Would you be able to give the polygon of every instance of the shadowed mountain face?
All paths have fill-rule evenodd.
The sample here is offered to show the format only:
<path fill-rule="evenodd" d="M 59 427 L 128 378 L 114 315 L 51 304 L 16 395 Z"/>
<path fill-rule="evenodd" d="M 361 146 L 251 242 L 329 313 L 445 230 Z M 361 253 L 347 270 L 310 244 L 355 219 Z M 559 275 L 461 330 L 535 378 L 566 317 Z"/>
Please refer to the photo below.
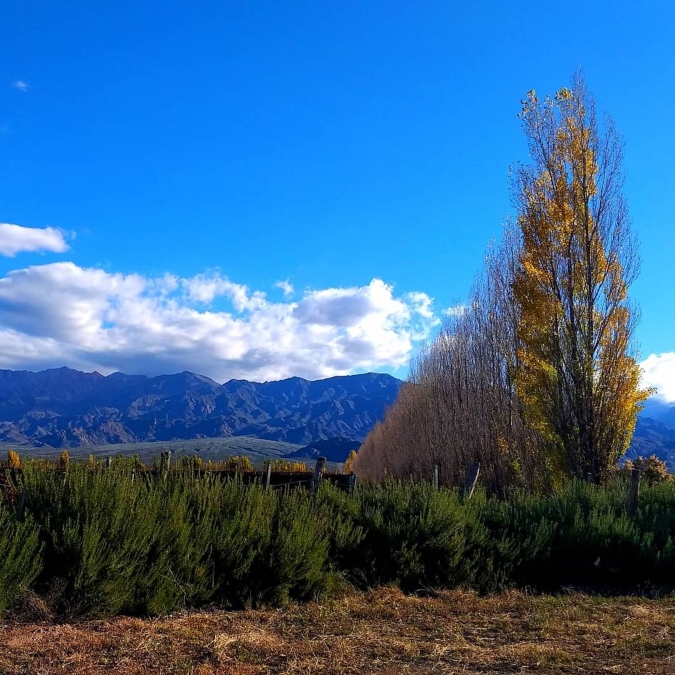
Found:
<path fill-rule="evenodd" d="M 284 457 L 301 460 L 315 460 L 321 456 L 325 457 L 329 462 L 344 463 L 352 450 L 358 451 L 361 442 L 343 438 L 336 437 L 325 440 L 314 441 L 306 446 L 288 454 Z"/>
<path fill-rule="evenodd" d="M 670 471 L 675 471 L 675 404 L 663 402 L 656 398 L 652 398 L 645 402 L 644 408 L 638 419 L 630 448 L 624 457 L 630 459 L 640 456 L 646 456 L 655 455 L 660 459 L 666 462 Z"/>
<path fill-rule="evenodd" d="M 85 373 L 67 368 L 37 372 L 0 370 L 0 441 L 38 446 L 61 447 L 246 435 L 300 444 L 336 437 L 361 441 L 395 399 L 402 382 L 390 375 L 373 373 L 331 378 L 312 382 L 299 378 L 267 383 L 233 380 L 221 385 L 206 377 L 188 372 L 151 378 L 117 373 L 105 377 L 97 373 Z"/>
<path fill-rule="evenodd" d="M 352 446 L 357 447 L 395 399 L 403 382 L 386 374 L 368 374 L 330 378 L 313 382 L 298 378 L 266 383 L 233 380 L 221 385 L 206 377 L 188 372 L 151 378 L 117 373 L 105 377 L 97 373 L 84 373 L 67 367 L 39 372 L 0 370 L 0 441 L 21 445 L 61 447 L 244 436 L 311 446 L 296 453 L 298 457 L 313 458 L 319 454 L 335 456 L 331 461 L 344 461 Z M 675 470 L 675 405 L 650 399 L 639 417 L 632 444 L 625 458 L 655 454 Z"/>

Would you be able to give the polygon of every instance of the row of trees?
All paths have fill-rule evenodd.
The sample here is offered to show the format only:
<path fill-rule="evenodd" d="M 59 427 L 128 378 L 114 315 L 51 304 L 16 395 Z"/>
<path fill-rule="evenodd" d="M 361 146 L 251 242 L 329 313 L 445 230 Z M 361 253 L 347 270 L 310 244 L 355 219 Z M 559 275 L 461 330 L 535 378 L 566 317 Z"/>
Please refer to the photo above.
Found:
<path fill-rule="evenodd" d="M 628 447 L 641 405 L 650 392 L 640 387 L 640 370 L 635 358 L 633 337 L 636 313 L 628 300 L 627 289 L 637 274 L 639 261 L 623 195 L 622 144 L 611 120 L 606 118 L 600 131 L 593 99 L 579 74 L 568 87 L 541 101 L 533 90 L 528 93 L 519 116 L 528 142 L 531 162 L 512 170 L 512 191 L 517 218 L 505 226 L 503 240 L 489 251 L 484 267 L 463 310 L 447 320 L 436 340 L 418 356 L 411 368 L 409 380 L 383 422 L 372 431 L 359 452 L 355 467 L 363 477 L 427 475 L 437 463 L 446 482 L 458 483 L 472 462 L 480 460 L 484 479 L 495 493 L 515 484 L 536 488 L 559 483 L 565 475 L 602 482 Z"/>

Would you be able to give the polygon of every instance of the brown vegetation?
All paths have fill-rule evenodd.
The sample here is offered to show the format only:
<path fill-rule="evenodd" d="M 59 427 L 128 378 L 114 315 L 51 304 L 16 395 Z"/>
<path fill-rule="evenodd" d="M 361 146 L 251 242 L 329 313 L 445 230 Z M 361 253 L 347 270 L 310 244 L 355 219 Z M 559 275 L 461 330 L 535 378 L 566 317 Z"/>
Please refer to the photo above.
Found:
<path fill-rule="evenodd" d="M 647 458 L 640 456 L 632 460 L 627 460 L 621 469 L 625 472 L 630 472 L 634 469 L 638 469 L 641 473 L 642 478 L 646 481 L 648 485 L 652 485 L 664 482 L 669 482 L 673 480 L 673 475 L 669 473 L 666 462 L 653 455 Z"/>
<path fill-rule="evenodd" d="M 525 424 L 522 405 L 515 391 L 513 366 L 517 357 L 515 337 L 517 329 L 517 313 L 510 299 L 510 275 L 516 264 L 517 240 L 515 230 L 506 230 L 503 245 L 491 251 L 487 259 L 485 274 L 476 284 L 465 308 L 447 319 L 437 338 L 411 365 L 408 383 L 401 389 L 397 401 L 389 410 L 384 421 L 373 429 L 359 451 L 354 468 L 361 479 L 379 480 L 385 476 L 402 477 L 412 476 L 429 480 L 434 465 L 438 465 L 441 484 L 462 485 L 467 471 L 476 460 L 481 463 L 481 482 L 496 494 L 510 485 L 540 487 L 547 482 L 543 456 L 532 451 L 538 440 L 535 432 Z"/>
<path fill-rule="evenodd" d="M 509 593 L 483 597 L 464 591 L 444 592 L 432 598 L 407 597 L 397 590 L 384 588 L 364 595 L 356 594 L 328 602 L 291 606 L 284 610 L 186 613 L 154 620 L 125 617 L 60 625 L 47 622 L 0 624 L 0 672 L 7 675 L 65 673 L 91 674 L 100 673 L 138 674 L 173 673 L 215 674 L 240 673 L 449 673 L 539 672 L 544 673 L 675 673 L 675 612 L 671 598 L 656 600 L 632 597 L 608 599 L 575 594 L 557 597 Z"/>

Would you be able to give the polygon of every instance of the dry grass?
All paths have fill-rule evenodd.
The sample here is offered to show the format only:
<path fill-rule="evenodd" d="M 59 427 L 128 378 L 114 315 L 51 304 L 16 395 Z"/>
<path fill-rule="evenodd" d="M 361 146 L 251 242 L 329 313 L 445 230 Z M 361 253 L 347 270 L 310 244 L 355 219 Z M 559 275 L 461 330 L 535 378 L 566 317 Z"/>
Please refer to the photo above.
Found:
<path fill-rule="evenodd" d="M 121 618 L 65 624 L 11 622 L 0 626 L 0 674 L 97 673 L 144 674 L 179 673 L 209 674 L 220 673 L 460 673 L 538 672 L 543 673 L 675 673 L 675 598 L 652 600 L 637 597 L 603 598 L 583 595 L 533 596 L 514 592 L 482 598 L 470 592 L 452 591 L 430 598 L 409 597 L 394 589 L 381 589 L 365 594 L 350 595 L 337 600 L 285 608 L 237 612 L 218 611 L 187 613 L 160 619 Z"/>

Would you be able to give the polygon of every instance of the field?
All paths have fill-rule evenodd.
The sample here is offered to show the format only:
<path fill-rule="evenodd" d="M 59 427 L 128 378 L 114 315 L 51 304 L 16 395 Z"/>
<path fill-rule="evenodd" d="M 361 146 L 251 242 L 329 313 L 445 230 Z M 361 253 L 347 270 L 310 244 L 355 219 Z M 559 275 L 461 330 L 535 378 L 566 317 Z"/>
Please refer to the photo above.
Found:
<path fill-rule="evenodd" d="M 506 672 L 571 673 L 675 673 L 675 602 L 673 598 L 651 599 L 636 597 L 604 598 L 578 594 L 551 596 L 509 592 L 482 597 L 464 590 L 442 592 L 428 598 L 408 596 L 393 588 L 384 588 L 363 594 L 350 593 L 336 600 L 293 605 L 283 610 L 265 609 L 228 612 L 218 610 L 184 613 L 153 620 L 127 617 L 62 624 L 40 621 L 0 624 L 0 672 L 7 675 L 66 673 L 174 674 L 342 673 L 502 673 Z"/>
<path fill-rule="evenodd" d="M 165 450 L 172 451 L 172 460 L 196 454 L 205 462 L 209 460 L 220 461 L 235 455 L 247 455 L 253 464 L 259 464 L 269 458 L 275 459 L 300 449 L 300 445 L 245 436 L 196 439 L 161 442 L 152 442 L 76 447 L 67 449 L 71 459 L 85 459 L 92 455 L 98 458 L 110 456 L 115 457 L 120 455 L 129 456 L 138 454 L 141 462 L 149 464 Z M 54 459 L 58 459 L 63 449 L 59 448 L 41 447 L 37 448 L 19 447 L 18 451 L 27 457 Z M 6 455 L 7 451 L 17 446 L 3 442 L 0 446 L 0 452 Z"/>

